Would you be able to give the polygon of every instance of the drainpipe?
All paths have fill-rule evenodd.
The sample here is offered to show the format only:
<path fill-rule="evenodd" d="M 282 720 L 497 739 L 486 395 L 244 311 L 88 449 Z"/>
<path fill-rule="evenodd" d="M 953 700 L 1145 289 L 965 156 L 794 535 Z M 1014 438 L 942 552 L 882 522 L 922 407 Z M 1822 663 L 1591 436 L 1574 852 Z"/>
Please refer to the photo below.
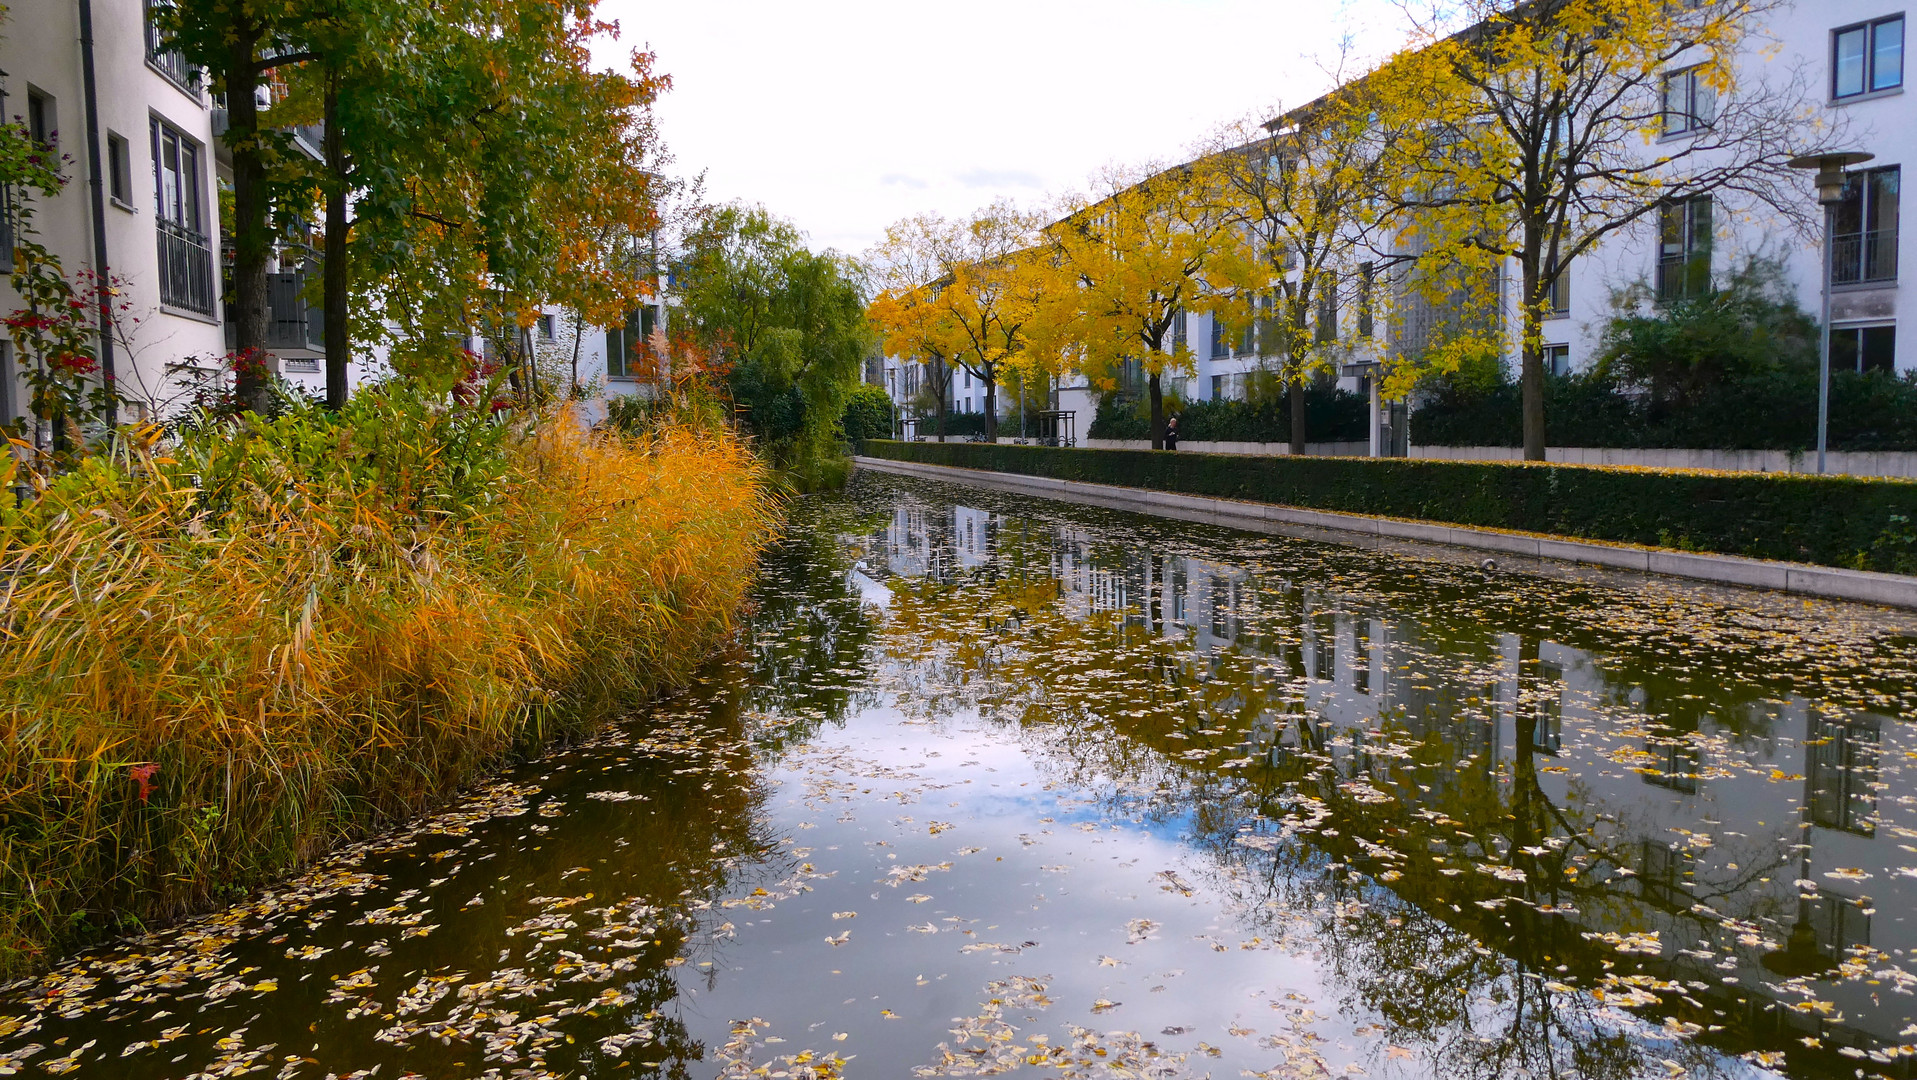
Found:
<path fill-rule="evenodd" d="M 107 287 L 111 279 L 105 234 L 105 198 L 98 115 L 91 0 L 79 0 L 80 40 L 83 62 L 84 101 L 91 200 L 93 255 L 99 310 L 99 356 L 103 377 L 114 394 L 109 396 L 106 419 L 110 428 L 118 425 L 116 366 L 111 324 L 111 297 Z"/>

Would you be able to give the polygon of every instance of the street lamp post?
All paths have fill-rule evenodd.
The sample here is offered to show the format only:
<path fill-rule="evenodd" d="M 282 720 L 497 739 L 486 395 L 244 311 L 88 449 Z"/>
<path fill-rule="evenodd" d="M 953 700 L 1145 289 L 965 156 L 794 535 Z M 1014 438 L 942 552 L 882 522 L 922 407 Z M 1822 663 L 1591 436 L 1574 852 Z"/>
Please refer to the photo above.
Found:
<path fill-rule="evenodd" d="M 1858 151 L 1834 151 L 1795 157 L 1789 163 L 1791 167 L 1816 171 L 1814 182 L 1824 217 L 1821 247 L 1821 298 L 1818 414 L 1817 425 L 1817 472 L 1822 475 L 1826 470 L 1830 383 L 1830 298 L 1833 267 L 1833 248 L 1832 225 L 1835 206 L 1842 201 L 1848 177 L 1845 169 L 1872 159 L 1874 154 Z"/>

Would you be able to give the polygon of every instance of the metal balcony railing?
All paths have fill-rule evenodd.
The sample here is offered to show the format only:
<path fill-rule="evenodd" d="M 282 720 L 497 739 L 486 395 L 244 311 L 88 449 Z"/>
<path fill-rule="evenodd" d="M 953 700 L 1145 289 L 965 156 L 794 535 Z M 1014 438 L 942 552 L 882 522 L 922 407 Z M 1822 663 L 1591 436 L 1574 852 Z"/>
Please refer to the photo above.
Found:
<path fill-rule="evenodd" d="M 1897 277 L 1897 229 L 1885 229 L 1865 232 L 1836 234 L 1831 239 L 1832 285 L 1895 281 Z"/>
<path fill-rule="evenodd" d="M 174 222 L 160 219 L 157 224 L 161 295 L 162 304 L 210 316 L 214 311 L 213 280 L 213 255 L 206 235 Z"/>
<path fill-rule="evenodd" d="M 179 51 L 166 48 L 153 18 L 154 4 L 148 2 L 146 6 L 145 47 L 147 60 L 171 81 L 196 97 L 200 94 L 201 74 L 198 68 L 190 64 Z"/>

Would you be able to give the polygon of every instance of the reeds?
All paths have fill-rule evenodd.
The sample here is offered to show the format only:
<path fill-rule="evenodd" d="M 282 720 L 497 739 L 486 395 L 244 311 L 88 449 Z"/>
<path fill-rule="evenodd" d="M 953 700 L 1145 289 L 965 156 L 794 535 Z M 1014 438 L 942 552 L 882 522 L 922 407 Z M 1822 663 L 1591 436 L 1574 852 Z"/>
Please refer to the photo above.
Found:
<path fill-rule="evenodd" d="M 728 629 L 772 520 L 761 467 L 729 436 L 662 426 L 637 437 L 587 433 L 561 415 L 509 428 L 485 418 L 375 394 L 336 419 L 315 413 L 189 435 L 171 458 L 93 460 L 24 509 L 0 511 L 0 973 L 29 968 L 48 952 L 117 928 L 175 916 L 280 874 L 380 820 L 418 812 L 520 750 L 583 729 L 616 708 L 688 677 Z"/>

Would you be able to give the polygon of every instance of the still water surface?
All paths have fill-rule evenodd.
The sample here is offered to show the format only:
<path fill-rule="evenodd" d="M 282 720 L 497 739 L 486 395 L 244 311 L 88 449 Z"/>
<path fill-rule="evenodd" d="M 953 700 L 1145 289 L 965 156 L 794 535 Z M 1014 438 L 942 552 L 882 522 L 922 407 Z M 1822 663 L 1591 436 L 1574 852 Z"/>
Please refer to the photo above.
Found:
<path fill-rule="evenodd" d="M 1917 821 L 1908 708 L 1917 689 L 1917 643 L 1910 620 L 1865 609 L 1627 579 L 1541 579 L 1452 561 L 1250 534 L 863 473 L 844 496 L 798 503 L 737 644 L 692 692 L 505 776 L 446 813 L 354 848 L 280 889 L 188 925 L 104 948 L 0 993 L 0 1073 L 135 1077 L 791 1076 L 1272 1077 L 1908 1077 L 1917 991 Z"/>

